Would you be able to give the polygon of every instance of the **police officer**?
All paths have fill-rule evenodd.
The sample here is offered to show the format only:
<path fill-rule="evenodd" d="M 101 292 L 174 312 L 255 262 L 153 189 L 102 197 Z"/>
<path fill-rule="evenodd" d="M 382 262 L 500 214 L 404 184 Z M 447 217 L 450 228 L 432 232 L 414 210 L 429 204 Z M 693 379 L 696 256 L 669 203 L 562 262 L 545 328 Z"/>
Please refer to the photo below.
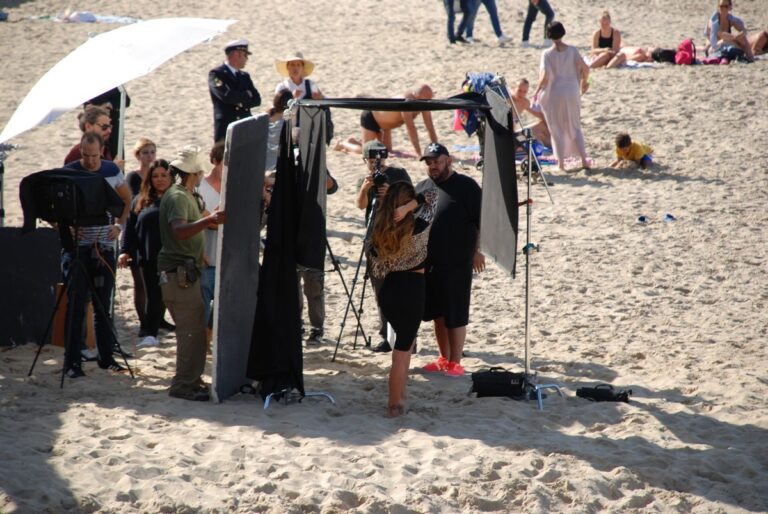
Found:
<path fill-rule="evenodd" d="M 250 109 L 260 105 L 261 101 L 260 95 L 247 72 L 242 71 L 251 53 L 248 49 L 249 42 L 245 39 L 240 39 L 228 43 L 225 47 L 226 61 L 209 72 L 208 83 L 214 111 L 214 142 L 225 139 L 227 127 L 230 123 L 247 117 L 251 115 Z"/>

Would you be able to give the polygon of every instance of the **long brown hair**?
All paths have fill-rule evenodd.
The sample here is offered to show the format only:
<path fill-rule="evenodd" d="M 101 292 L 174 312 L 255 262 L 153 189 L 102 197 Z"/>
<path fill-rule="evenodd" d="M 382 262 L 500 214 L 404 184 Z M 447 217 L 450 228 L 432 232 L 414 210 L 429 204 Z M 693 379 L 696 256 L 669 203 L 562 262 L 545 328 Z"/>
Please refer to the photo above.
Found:
<path fill-rule="evenodd" d="M 143 209 L 151 205 L 158 200 L 159 196 L 152 182 L 152 176 L 155 169 L 162 168 L 168 171 L 170 166 L 167 160 L 161 159 L 156 159 L 151 165 L 148 172 L 142 181 L 134 210 L 135 214 L 139 214 Z"/>
<path fill-rule="evenodd" d="M 405 182 L 397 182 L 391 184 L 374 218 L 372 241 L 373 246 L 379 258 L 384 259 L 396 257 L 410 241 L 415 221 L 412 213 L 408 213 L 404 219 L 399 222 L 394 221 L 395 209 L 415 198 L 415 191 L 412 185 Z"/>

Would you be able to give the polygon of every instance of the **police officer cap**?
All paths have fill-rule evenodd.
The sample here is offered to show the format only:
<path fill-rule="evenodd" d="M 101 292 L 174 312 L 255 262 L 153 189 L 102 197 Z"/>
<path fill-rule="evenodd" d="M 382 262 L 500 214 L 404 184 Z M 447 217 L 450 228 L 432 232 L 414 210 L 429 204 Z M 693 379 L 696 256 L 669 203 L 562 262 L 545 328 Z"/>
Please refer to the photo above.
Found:
<path fill-rule="evenodd" d="M 239 39 L 231 41 L 225 45 L 224 49 L 226 54 L 228 54 L 231 52 L 239 50 L 245 51 L 249 56 L 252 53 L 248 50 L 249 42 L 247 39 Z"/>

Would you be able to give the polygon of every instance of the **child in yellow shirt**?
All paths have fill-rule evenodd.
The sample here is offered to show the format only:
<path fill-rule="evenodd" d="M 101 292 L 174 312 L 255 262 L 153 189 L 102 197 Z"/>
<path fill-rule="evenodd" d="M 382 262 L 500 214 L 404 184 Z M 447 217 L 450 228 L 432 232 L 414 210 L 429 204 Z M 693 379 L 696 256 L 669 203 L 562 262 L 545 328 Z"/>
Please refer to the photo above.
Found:
<path fill-rule="evenodd" d="M 617 167 L 622 168 L 627 166 L 630 161 L 635 162 L 641 169 L 647 169 L 652 162 L 652 148 L 644 144 L 632 141 L 631 137 L 626 133 L 621 133 L 615 138 L 617 159 L 609 166 L 616 168 Z"/>

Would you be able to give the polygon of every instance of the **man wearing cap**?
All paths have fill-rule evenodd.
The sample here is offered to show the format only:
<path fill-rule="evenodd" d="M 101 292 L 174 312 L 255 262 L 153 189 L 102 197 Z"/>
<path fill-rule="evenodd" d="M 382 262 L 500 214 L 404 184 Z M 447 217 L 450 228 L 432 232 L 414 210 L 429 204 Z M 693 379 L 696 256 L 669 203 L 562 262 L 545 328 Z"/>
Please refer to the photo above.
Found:
<path fill-rule="evenodd" d="M 430 143 L 420 160 L 425 162 L 429 178 L 417 186 L 417 192 L 433 185 L 437 186 L 439 193 L 437 206 L 428 244 L 424 321 L 433 320 L 435 333 L 440 354 L 439 358 L 423 367 L 425 372 L 441 372 L 448 376 L 459 377 L 464 375 L 464 368 L 460 365 L 469 317 L 469 306 L 473 271 L 479 273 L 485 269 L 485 258 L 479 250 L 479 234 L 481 203 L 481 188 L 472 178 L 452 171 L 452 160 L 446 147 L 438 143 Z"/>
<path fill-rule="evenodd" d="M 208 79 L 209 90 L 213 105 L 214 117 L 214 142 L 222 140 L 226 137 L 227 126 L 233 122 L 251 116 L 250 108 L 260 106 L 261 98 L 248 73 L 243 70 L 251 53 L 248 49 L 248 41 L 244 39 L 232 41 L 225 46 L 226 61 L 221 65 L 211 70 Z"/>
<path fill-rule="evenodd" d="M 362 149 L 363 159 L 367 166 L 368 174 L 359 183 L 359 189 L 356 204 L 359 209 L 365 209 L 365 215 L 366 227 L 368 225 L 374 199 L 383 198 L 390 184 L 397 182 L 405 182 L 412 184 L 411 178 L 405 169 L 386 165 L 386 157 L 379 158 L 375 156 L 387 155 L 387 149 L 383 144 L 376 140 L 365 142 Z M 392 348 L 387 338 L 387 321 L 377 304 L 380 321 L 379 335 L 383 338 L 378 345 L 371 349 L 375 352 L 390 352 Z M 381 172 L 386 178 L 386 182 L 379 186 L 375 186 L 374 177 L 376 171 Z M 371 282 L 377 294 L 383 280 L 371 276 Z"/>
<path fill-rule="evenodd" d="M 160 205 L 160 232 L 162 248 L 158 256 L 158 267 L 163 299 L 175 322 L 177 343 L 176 370 L 169 391 L 169 396 L 194 401 L 209 401 L 208 387 L 202 380 L 207 353 L 206 330 L 207 326 L 199 278 L 203 268 L 205 241 L 202 231 L 210 226 L 218 226 L 226 221 L 225 212 L 216 210 L 207 216 L 202 216 L 203 207 L 194 192 L 202 179 L 205 165 L 200 161 L 203 154 L 199 146 L 187 145 L 170 164 L 171 175 L 181 177 L 180 183 L 172 185 L 163 196 Z"/>

